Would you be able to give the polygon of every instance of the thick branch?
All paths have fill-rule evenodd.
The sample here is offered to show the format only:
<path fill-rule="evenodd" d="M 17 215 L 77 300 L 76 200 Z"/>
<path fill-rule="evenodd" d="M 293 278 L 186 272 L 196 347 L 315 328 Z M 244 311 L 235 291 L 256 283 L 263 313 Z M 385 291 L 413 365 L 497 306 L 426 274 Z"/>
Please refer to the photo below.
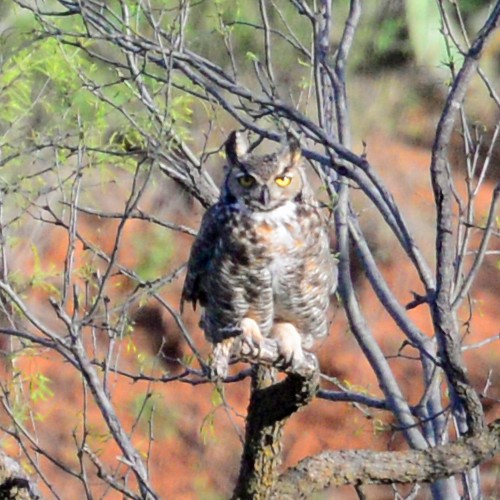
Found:
<path fill-rule="evenodd" d="M 494 422 L 483 432 L 457 441 L 453 443 L 422 450 L 413 450 L 398 452 L 376 452 L 364 450 L 325 452 L 315 456 L 306 458 L 295 467 L 288 469 L 280 478 L 273 492 L 273 498 L 285 499 L 290 498 L 306 498 L 313 493 L 323 490 L 331 486 L 351 485 L 431 482 L 466 471 L 491 458 L 500 451 L 500 419 Z"/>
<path fill-rule="evenodd" d="M 238 481 L 233 495 L 233 499 L 260 499 L 267 498 L 278 477 L 281 460 L 283 427 L 287 419 L 294 413 L 311 401 L 318 389 L 319 383 L 319 372 L 315 357 L 307 352 L 306 356 L 307 362 L 302 365 L 305 370 L 306 374 L 290 373 L 283 382 L 275 383 L 276 377 L 275 369 L 259 365 L 254 367 L 252 390 L 247 419 L 245 441 Z M 315 367 L 311 372 L 310 367 Z"/>

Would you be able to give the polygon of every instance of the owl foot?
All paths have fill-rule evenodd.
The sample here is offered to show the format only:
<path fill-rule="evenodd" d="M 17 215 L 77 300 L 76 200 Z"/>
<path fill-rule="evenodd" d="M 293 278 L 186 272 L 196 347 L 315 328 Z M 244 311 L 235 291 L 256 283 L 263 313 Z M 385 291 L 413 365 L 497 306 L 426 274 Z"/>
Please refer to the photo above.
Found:
<path fill-rule="evenodd" d="M 215 343 L 209 361 L 208 377 L 212 380 L 218 380 L 226 378 L 231 355 L 235 349 L 240 349 L 243 355 L 257 359 L 260 351 L 260 344 L 263 339 L 260 329 L 256 321 L 250 318 L 243 318 L 239 327 L 230 326 L 220 330 L 219 333 L 226 337 L 223 341 Z M 236 343 L 237 340 L 242 343 Z"/>
<path fill-rule="evenodd" d="M 235 337 L 231 337 L 214 344 L 212 352 L 208 364 L 208 373 L 207 375 L 210 380 L 221 380 L 227 376 L 228 369 L 231 352 L 235 341 Z"/>
<path fill-rule="evenodd" d="M 299 365 L 304 362 L 304 353 L 302 347 L 302 340 L 300 335 L 296 328 L 290 323 L 277 323 L 272 327 L 271 336 L 277 343 L 279 353 L 283 361 L 283 365 L 286 367 L 294 367 Z"/>
<path fill-rule="evenodd" d="M 242 331 L 241 338 L 241 352 L 244 356 L 248 356 L 258 358 L 260 350 L 260 345 L 264 337 L 262 335 L 259 327 L 256 321 L 250 318 L 243 318 L 240 325 Z"/>

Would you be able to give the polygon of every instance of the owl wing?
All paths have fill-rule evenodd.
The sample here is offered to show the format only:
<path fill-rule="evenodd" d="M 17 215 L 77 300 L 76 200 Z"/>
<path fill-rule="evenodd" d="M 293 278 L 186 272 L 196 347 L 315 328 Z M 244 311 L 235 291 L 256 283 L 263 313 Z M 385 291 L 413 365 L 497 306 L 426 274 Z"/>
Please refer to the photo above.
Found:
<path fill-rule="evenodd" d="M 197 237 L 192 247 L 188 263 L 188 269 L 181 297 L 180 308 L 182 314 L 184 302 L 191 302 L 195 310 L 198 300 L 203 306 L 205 301 L 204 293 L 200 286 L 200 283 L 212 257 L 219 238 L 219 224 L 220 204 L 215 204 L 206 211 L 203 217 Z"/>

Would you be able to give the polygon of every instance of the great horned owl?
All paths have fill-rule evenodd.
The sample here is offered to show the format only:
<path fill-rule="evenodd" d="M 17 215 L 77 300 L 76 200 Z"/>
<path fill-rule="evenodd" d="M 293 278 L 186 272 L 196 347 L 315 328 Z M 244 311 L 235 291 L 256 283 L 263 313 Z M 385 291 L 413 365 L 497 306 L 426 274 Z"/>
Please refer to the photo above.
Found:
<path fill-rule="evenodd" d="M 287 362 L 300 360 L 303 356 L 302 347 L 310 348 L 314 340 L 328 334 L 327 310 L 330 298 L 337 285 L 337 268 L 330 251 L 326 228 L 301 163 L 301 154 L 299 142 L 289 136 L 288 143 L 279 152 L 262 156 L 249 153 L 247 144 L 239 132 L 232 132 L 226 142 L 227 170 L 219 200 L 204 214 L 198 235 L 192 247 L 181 302 L 181 311 L 184 301 L 199 302 L 204 308 L 201 325 L 208 340 L 214 344 L 219 357 L 215 371 L 219 377 L 225 374 L 231 344 L 235 336 L 241 335 L 255 344 L 264 336 L 276 339 L 280 353 Z"/>

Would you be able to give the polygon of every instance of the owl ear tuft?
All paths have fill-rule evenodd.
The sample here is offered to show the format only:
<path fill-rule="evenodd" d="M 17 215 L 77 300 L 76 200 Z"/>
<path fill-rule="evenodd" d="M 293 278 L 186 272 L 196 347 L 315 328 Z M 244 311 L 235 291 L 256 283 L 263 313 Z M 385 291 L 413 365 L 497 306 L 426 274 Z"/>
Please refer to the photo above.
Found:
<path fill-rule="evenodd" d="M 226 141 L 225 146 L 226 155 L 229 162 L 232 164 L 238 163 L 239 160 L 245 156 L 248 151 L 248 143 L 239 131 L 232 131 Z"/>
<path fill-rule="evenodd" d="M 286 142 L 282 152 L 282 157 L 286 158 L 290 165 L 294 166 L 298 164 L 302 158 L 300 142 L 290 131 L 287 131 L 286 136 Z"/>

